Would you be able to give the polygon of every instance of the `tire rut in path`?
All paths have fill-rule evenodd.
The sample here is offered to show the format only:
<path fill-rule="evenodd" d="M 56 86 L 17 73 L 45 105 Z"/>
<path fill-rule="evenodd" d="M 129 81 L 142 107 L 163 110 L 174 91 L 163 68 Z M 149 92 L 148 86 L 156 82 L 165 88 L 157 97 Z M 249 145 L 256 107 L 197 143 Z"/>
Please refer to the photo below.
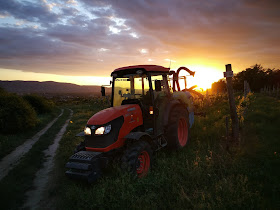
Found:
<path fill-rule="evenodd" d="M 26 192 L 27 199 L 24 205 L 23 204 L 23 208 L 34 209 L 40 208 L 39 207 L 39 203 L 42 199 L 43 197 L 43 193 L 46 187 L 48 182 L 49 174 L 52 170 L 54 164 L 53 160 L 56 153 L 56 151 L 59 145 L 59 142 L 65 132 L 71 118 L 73 114 L 73 112 L 70 108 L 70 113 L 69 117 L 66 121 L 65 123 L 57 134 L 54 140 L 54 143 L 47 148 L 49 149 L 44 150 L 45 158 L 45 162 L 43 163 L 43 167 L 39 170 L 37 171 L 36 176 L 33 182 L 33 184 L 34 190 L 33 190 Z"/>
<path fill-rule="evenodd" d="M 13 169 L 19 162 L 19 161 L 23 155 L 27 153 L 32 147 L 40 138 L 62 115 L 64 111 L 64 109 L 61 109 L 61 112 L 58 117 L 57 117 L 49 123 L 48 122 L 47 126 L 37 133 L 31 138 L 26 141 L 21 145 L 19 146 L 12 152 L 3 158 L 0 162 L 0 167 L 1 171 L 0 176 L 0 182 L 9 172 L 9 171 Z"/>

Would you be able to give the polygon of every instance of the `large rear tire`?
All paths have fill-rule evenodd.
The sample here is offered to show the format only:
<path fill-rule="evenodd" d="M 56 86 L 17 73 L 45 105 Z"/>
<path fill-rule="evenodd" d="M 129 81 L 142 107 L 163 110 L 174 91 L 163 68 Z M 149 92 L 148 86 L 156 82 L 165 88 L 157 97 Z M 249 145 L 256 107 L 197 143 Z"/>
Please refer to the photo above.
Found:
<path fill-rule="evenodd" d="M 152 152 L 150 144 L 144 141 L 137 141 L 139 142 L 135 142 L 130 146 L 126 149 L 121 159 L 121 167 L 126 171 L 130 172 L 133 176 L 141 178 L 142 177 L 146 176 L 151 169 L 151 167 L 153 160 L 152 156 Z"/>
<path fill-rule="evenodd" d="M 166 136 L 168 144 L 167 145 L 168 148 L 173 150 L 177 150 L 183 148 L 187 143 L 189 139 L 189 114 L 187 109 L 182 106 L 175 106 L 171 111 L 169 118 L 169 122 L 166 131 Z"/>

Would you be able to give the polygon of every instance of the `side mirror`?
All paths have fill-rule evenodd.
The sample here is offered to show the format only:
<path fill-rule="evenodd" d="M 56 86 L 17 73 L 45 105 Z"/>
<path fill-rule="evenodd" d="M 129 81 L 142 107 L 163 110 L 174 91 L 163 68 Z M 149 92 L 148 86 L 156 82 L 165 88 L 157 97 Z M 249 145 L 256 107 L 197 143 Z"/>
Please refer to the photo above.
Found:
<path fill-rule="evenodd" d="M 105 96 L 105 87 L 101 86 L 101 92 L 102 96 Z"/>

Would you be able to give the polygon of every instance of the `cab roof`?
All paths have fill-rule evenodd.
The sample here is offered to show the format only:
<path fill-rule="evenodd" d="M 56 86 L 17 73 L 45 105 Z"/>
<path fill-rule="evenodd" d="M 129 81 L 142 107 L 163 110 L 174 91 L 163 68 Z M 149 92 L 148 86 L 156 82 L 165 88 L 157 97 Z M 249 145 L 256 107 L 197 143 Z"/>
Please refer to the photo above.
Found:
<path fill-rule="evenodd" d="M 169 70 L 171 69 L 162 66 L 156 65 L 136 65 L 132 66 L 128 66 L 115 69 L 112 73 L 113 75 L 113 73 L 117 73 L 117 74 L 122 72 L 126 72 L 126 73 L 130 72 L 133 73 L 137 71 L 138 70 L 143 70 L 147 72 L 152 72 L 161 73 L 159 72 L 165 73 L 169 73 Z"/>

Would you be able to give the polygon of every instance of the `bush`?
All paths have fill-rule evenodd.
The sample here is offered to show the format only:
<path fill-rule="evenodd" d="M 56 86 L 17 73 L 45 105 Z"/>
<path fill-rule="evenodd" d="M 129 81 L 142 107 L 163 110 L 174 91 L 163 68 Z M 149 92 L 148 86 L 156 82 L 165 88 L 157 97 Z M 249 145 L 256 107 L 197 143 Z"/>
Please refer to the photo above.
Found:
<path fill-rule="evenodd" d="M 0 88 L 0 94 L 2 94 L 6 93 L 5 89 L 1 87 Z"/>
<path fill-rule="evenodd" d="M 39 122 L 35 111 L 23 98 L 14 94 L 12 94 L 4 92 L 0 94 L 0 132 L 3 133 L 14 133 L 25 130 L 26 129 L 32 128 Z"/>
<path fill-rule="evenodd" d="M 54 106 L 53 102 L 49 101 L 45 98 L 41 96 L 35 95 L 26 95 L 22 97 L 34 108 L 37 113 L 38 114 L 42 114 L 51 112 L 53 110 Z"/>

